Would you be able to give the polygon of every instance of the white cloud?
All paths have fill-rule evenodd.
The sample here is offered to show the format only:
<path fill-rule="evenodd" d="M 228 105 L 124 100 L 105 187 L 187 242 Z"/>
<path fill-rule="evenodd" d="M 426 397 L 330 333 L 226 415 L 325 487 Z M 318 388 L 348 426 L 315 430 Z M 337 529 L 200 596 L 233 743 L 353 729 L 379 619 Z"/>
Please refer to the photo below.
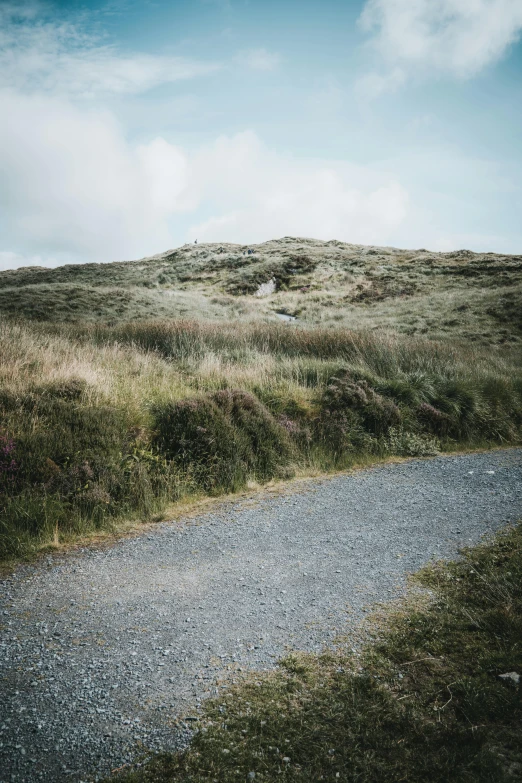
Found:
<path fill-rule="evenodd" d="M 75 257 L 94 260 L 104 260 L 141 255 L 153 245 L 161 248 L 172 240 L 166 220 L 176 206 L 177 194 L 184 185 L 185 165 L 183 154 L 176 148 L 160 140 L 135 148 L 128 144 L 121 130 L 111 114 L 105 111 L 79 109 L 57 98 L 28 96 L 2 91 L 0 98 L 4 110 L 0 119 L 0 208 L 4 224 L 4 246 L 9 239 L 11 248 L 23 247 L 24 252 L 45 254 L 70 253 Z"/>
<path fill-rule="evenodd" d="M 388 88 L 394 89 L 409 76 L 421 74 L 445 73 L 461 78 L 471 77 L 503 56 L 510 45 L 518 40 L 522 31 L 522 0 L 367 0 L 359 21 L 363 29 L 371 35 L 370 44 L 383 60 L 386 70 L 385 74 L 371 74 L 365 78 L 370 93 L 378 93 Z M 364 92 L 364 83 L 358 88 Z"/>
<path fill-rule="evenodd" d="M 253 241 L 291 234 L 343 239 L 358 242 L 387 242 L 407 213 L 407 195 L 399 183 L 384 175 L 336 161 L 289 160 L 268 149 L 252 131 L 221 138 L 191 153 L 160 138 L 136 147 L 128 143 L 113 117 L 108 112 L 80 109 L 55 98 L 26 96 L 5 92 L 0 96 L 8 122 L 0 122 L 0 209 L 5 226 L 4 249 L 15 248 L 23 259 L 4 254 L 4 264 L 34 263 L 24 258 L 33 255 L 76 261 L 134 258 L 157 252 L 183 240 L 175 226 L 184 214 L 193 215 L 193 224 L 185 239 Z"/>
<path fill-rule="evenodd" d="M 68 21 L 46 21 L 41 4 L 25 6 L 0 5 L 0 86 L 32 93 L 45 92 L 62 96 L 90 98 L 113 93 L 124 94 L 140 93 L 160 84 L 193 78 L 218 69 L 218 64 L 177 57 L 135 53 L 128 55 L 88 34 L 80 26 Z"/>
<path fill-rule="evenodd" d="M 283 235 L 311 236 L 326 239 L 335 238 L 353 242 L 386 243 L 407 214 L 408 196 L 399 183 L 385 174 L 337 161 L 294 160 L 278 155 L 267 148 L 252 131 L 222 138 L 195 156 L 191 180 L 199 191 L 199 197 L 203 202 L 219 203 L 220 208 L 210 217 L 193 225 L 191 234 L 205 241 L 260 241 Z"/>
<path fill-rule="evenodd" d="M 263 48 L 244 50 L 239 52 L 236 58 L 239 64 L 256 71 L 272 71 L 276 69 L 280 63 L 281 59 L 277 53 L 271 52 Z"/>
<path fill-rule="evenodd" d="M 405 71 L 401 68 L 396 67 L 386 72 L 380 73 L 375 71 L 364 75 L 356 82 L 356 89 L 358 96 L 369 100 L 377 98 L 382 94 L 386 92 L 394 92 L 404 84 L 406 80 Z"/>
<path fill-rule="evenodd" d="M 71 23 L 55 24 L 43 20 L 41 6 L 8 7 L 0 2 L 0 215 L 2 230 L 0 266 L 49 265 L 74 261 L 104 261 L 145 256 L 191 238 L 253 242 L 288 233 L 374 243 L 387 241 L 407 214 L 407 194 L 393 176 L 332 160 L 291 159 L 268 149 L 252 131 L 221 137 L 196 149 L 183 148 L 160 136 L 140 144 L 131 143 L 111 110 L 103 109 L 103 101 L 75 101 L 75 97 L 139 91 L 161 81 L 195 74 L 191 64 L 147 56 L 125 56 L 97 42 Z M 252 68 L 274 68 L 278 58 L 263 49 L 247 53 Z M 188 235 L 183 227 L 192 222 Z"/>
<path fill-rule="evenodd" d="M 305 105 L 312 114 L 314 118 L 320 117 L 323 119 L 336 117 L 346 104 L 346 95 L 345 91 L 338 81 L 331 76 L 325 78 L 317 79 L 305 101 Z"/>

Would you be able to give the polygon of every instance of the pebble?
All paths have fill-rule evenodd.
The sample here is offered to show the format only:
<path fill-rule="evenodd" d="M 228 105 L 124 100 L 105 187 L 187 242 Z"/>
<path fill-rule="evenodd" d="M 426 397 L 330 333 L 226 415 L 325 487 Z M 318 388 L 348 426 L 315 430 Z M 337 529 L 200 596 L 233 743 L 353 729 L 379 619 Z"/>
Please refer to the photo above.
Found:
<path fill-rule="evenodd" d="M 248 501 L 226 501 L 194 520 L 157 525 L 153 533 L 121 540 L 109 548 L 82 547 L 67 555 L 49 556 L 32 565 L 22 565 L 0 584 L 0 783 L 91 783 L 148 752 L 185 748 L 196 730 L 198 709 L 208 695 L 216 696 L 236 671 L 271 669 L 288 648 L 318 651 L 346 625 L 355 630 L 371 603 L 396 596 L 404 590 L 408 573 L 417 569 L 431 557 L 455 557 L 460 547 L 522 516 L 522 449 L 412 461 L 291 485 L 275 493 L 261 491 Z M 515 684 L 516 671 L 503 677 Z"/>

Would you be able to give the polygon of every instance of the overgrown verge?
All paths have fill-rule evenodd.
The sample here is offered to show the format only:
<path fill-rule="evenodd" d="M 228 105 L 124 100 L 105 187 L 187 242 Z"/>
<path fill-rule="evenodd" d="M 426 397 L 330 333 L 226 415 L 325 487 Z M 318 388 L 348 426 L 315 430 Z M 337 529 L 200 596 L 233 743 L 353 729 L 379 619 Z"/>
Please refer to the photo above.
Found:
<path fill-rule="evenodd" d="M 219 494 L 241 490 L 249 483 L 289 477 L 296 471 L 329 471 L 389 456 L 427 456 L 455 448 L 518 444 L 522 433 L 522 373 L 509 353 L 492 355 L 462 346 L 363 333 L 259 327 L 240 329 L 180 321 L 110 327 L 87 327 L 61 330 L 35 325 L 4 325 L 0 331 L 0 559 L 27 556 L 48 545 L 114 527 L 121 519 L 150 519 L 180 498 L 196 494 Z"/>
<path fill-rule="evenodd" d="M 522 524 L 498 535 L 495 540 L 466 550 L 458 562 L 430 565 L 415 576 L 418 583 L 432 591 L 432 601 L 414 599 L 388 617 L 384 628 L 359 656 L 341 649 L 318 656 L 292 655 L 280 662 L 279 672 L 250 676 L 221 699 L 209 703 L 192 744 L 185 753 L 158 757 L 139 770 L 122 778 L 125 783 L 225 783 L 229 781 L 337 781 L 375 783 L 406 781 L 413 783 L 506 783 L 522 779 L 522 618 Z"/>

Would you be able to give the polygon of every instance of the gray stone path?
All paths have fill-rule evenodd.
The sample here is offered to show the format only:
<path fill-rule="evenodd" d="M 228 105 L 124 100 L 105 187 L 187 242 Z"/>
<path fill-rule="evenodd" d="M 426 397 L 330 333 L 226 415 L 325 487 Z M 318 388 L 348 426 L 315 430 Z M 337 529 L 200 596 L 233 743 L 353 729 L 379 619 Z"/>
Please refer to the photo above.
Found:
<path fill-rule="evenodd" d="M 406 575 L 434 557 L 454 557 L 460 547 L 522 516 L 522 449 L 393 464 L 326 479 L 299 482 L 279 494 L 260 492 L 247 501 L 225 502 L 193 520 L 162 525 L 138 537 L 119 541 L 111 548 L 85 550 L 22 567 L 0 585 L 0 782 L 23 783 L 92 780 L 134 759 L 144 748 L 173 748 L 187 741 L 189 723 L 181 721 L 207 694 L 217 694 L 219 678 L 232 669 L 272 667 L 287 646 L 317 651 L 341 630 L 356 627 L 368 604 L 394 597 L 404 587 Z"/>

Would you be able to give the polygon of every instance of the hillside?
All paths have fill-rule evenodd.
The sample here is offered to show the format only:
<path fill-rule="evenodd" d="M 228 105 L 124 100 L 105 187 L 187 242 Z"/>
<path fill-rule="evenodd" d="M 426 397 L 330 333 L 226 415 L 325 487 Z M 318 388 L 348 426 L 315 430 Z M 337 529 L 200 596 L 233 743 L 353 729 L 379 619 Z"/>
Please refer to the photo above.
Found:
<path fill-rule="evenodd" d="M 440 338 L 457 335 L 487 344 L 518 343 L 522 338 L 522 257 L 466 251 L 436 253 L 425 250 L 404 250 L 288 237 L 256 245 L 212 244 L 188 245 L 137 261 L 102 264 L 69 265 L 53 269 L 31 267 L 0 273 L 0 315 L 36 320 L 67 322 L 95 321 L 111 324 L 137 319 L 186 318 L 217 321 L 274 322 L 290 316 L 304 326 L 393 329 L 406 334 Z"/>
<path fill-rule="evenodd" d="M 0 274 L 0 413 L 0 558 L 18 557 L 136 520 L 151 519 L 185 497 L 233 492 L 257 482 L 341 469 L 393 456 L 426 456 L 443 451 L 520 443 L 522 431 L 522 376 L 520 353 L 522 334 L 522 257 L 460 252 L 441 254 L 286 238 L 250 248 L 234 245 L 192 245 L 135 262 L 21 269 Z"/>

